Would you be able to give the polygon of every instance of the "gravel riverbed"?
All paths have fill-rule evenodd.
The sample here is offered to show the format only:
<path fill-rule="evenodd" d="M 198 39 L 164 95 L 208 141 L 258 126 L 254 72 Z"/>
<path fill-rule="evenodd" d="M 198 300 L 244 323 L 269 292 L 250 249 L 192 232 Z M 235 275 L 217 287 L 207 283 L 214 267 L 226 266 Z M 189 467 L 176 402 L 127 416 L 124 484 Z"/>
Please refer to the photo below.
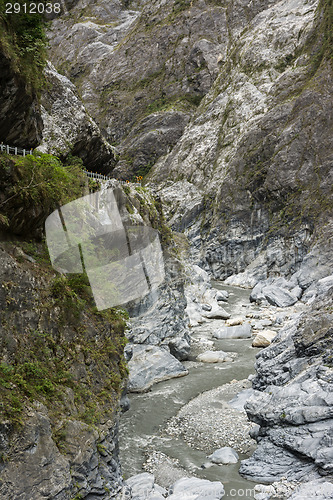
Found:
<path fill-rule="evenodd" d="M 182 407 L 176 416 L 170 419 L 166 427 L 165 432 L 169 435 L 175 437 L 182 437 L 188 445 L 204 452 L 208 454 L 213 452 L 215 449 L 227 446 L 234 448 L 237 452 L 244 454 L 248 453 L 255 448 L 256 443 L 249 435 L 250 430 L 256 425 L 248 421 L 245 411 L 234 410 L 228 403 L 236 394 L 243 390 L 252 387 L 248 380 L 237 381 L 235 380 L 223 386 L 207 391 L 201 394 Z"/>

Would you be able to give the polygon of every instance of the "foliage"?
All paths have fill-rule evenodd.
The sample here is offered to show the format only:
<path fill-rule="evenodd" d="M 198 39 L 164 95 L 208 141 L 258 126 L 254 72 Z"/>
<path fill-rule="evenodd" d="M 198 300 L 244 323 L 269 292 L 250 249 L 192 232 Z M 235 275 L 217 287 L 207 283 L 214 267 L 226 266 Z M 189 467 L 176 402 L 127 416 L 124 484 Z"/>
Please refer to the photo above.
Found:
<path fill-rule="evenodd" d="M 0 420 L 8 420 L 17 426 L 24 422 L 26 409 L 39 400 L 47 407 L 56 434 L 59 416 L 71 416 L 72 403 L 68 404 L 72 393 L 76 410 L 73 417 L 89 424 L 95 424 L 106 418 L 111 418 L 118 402 L 124 379 L 129 373 L 122 353 L 127 341 L 124 332 L 128 316 L 124 310 L 114 308 L 101 311 L 96 310 L 87 274 L 75 274 L 63 275 L 55 272 L 51 267 L 45 242 L 21 239 L 13 241 L 5 241 L 1 244 L 16 260 L 23 276 L 31 272 L 38 285 L 35 289 L 10 281 L 3 283 L 2 290 L 5 307 L 0 312 L 1 329 L 0 342 Z M 6 202 L 2 208 L 12 208 L 15 202 L 22 211 L 22 205 L 32 210 L 41 204 L 48 209 L 76 198 L 82 194 L 82 183 L 86 181 L 79 166 L 63 166 L 58 159 L 49 155 L 40 155 L 14 160 L 10 158 L 0 163 L 0 185 L 5 187 Z M 29 310 L 29 321 L 22 321 L 21 317 L 25 310 Z M 61 450 L 62 431 L 55 436 Z M 15 344 L 14 351 L 7 347 L 11 344 Z"/>
<path fill-rule="evenodd" d="M 128 371 L 123 356 L 123 350 L 128 340 L 124 336 L 126 313 L 120 309 L 110 309 L 98 312 L 94 306 L 88 279 L 86 275 L 72 275 L 68 277 L 58 275 L 50 283 L 49 291 L 40 304 L 42 315 L 54 310 L 55 305 L 60 309 L 54 326 L 55 312 L 51 313 L 54 319 L 45 332 L 40 328 L 16 336 L 16 347 L 14 355 L 0 363 L 0 418 L 9 420 L 15 425 L 20 425 L 23 421 L 25 408 L 35 400 L 42 401 L 49 409 L 50 416 L 56 423 L 57 415 L 63 414 L 68 388 L 73 392 L 75 404 L 79 412 L 78 418 L 89 424 L 98 423 L 101 416 L 113 411 L 118 399 L 118 394 L 122 389 L 123 379 L 127 377 Z M 74 322 L 69 313 L 78 303 L 83 306 L 79 312 L 81 322 Z M 67 316 L 65 331 L 61 326 L 59 319 L 62 313 Z M 6 288 L 7 296 L 16 287 L 15 283 L 9 283 Z M 64 332 L 70 329 L 72 333 L 67 336 Z M 4 328 L 9 327 L 4 319 Z M 76 372 L 77 365 L 82 367 Z M 96 333 L 91 337 L 91 330 Z"/>
<path fill-rule="evenodd" d="M 57 157 L 48 154 L 40 153 L 33 155 L 29 155 L 16 160 L 16 169 L 17 181 L 14 187 L 14 191 L 18 196 L 21 202 L 25 204 L 34 203 L 40 203 L 49 205 L 51 207 L 58 203 L 64 204 L 82 195 L 82 183 L 85 178 L 80 168 L 77 164 L 64 166 Z"/>
<path fill-rule="evenodd" d="M 0 0 L 0 43 L 1 49 L 4 54 L 11 62 L 13 69 L 25 79 L 30 90 L 40 90 L 44 83 L 43 68 L 46 62 L 46 57 L 47 41 L 45 31 L 45 21 L 42 15 L 37 13 L 33 14 L 25 13 L 22 6 L 19 13 L 11 14 L 6 14 L 6 0 Z M 16 0 L 21 6 L 28 5 L 24 0 Z M 46 3 L 44 0 L 39 3 Z"/>
<path fill-rule="evenodd" d="M 150 162 L 146 164 L 142 165 L 141 165 L 135 170 L 135 174 L 132 179 L 132 182 L 136 182 L 137 178 L 137 177 L 141 176 L 143 179 L 147 176 L 151 169 L 154 163 L 153 161 Z"/>
<path fill-rule="evenodd" d="M 0 204 L 0 209 L 2 216 L 2 227 L 6 222 L 9 230 L 11 226 L 11 221 L 17 219 L 17 214 L 24 208 L 25 215 L 29 218 L 27 228 L 31 226 L 34 222 L 33 218 L 34 214 L 44 214 L 44 220 L 60 204 L 64 204 L 82 196 L 86 178 L 79 165 L 63 165 L 56 156 L 40 153 L 24 157 L 7 157 L 1 154 L 2 160 L 0 164 L 0 188 L 4 194 L 4 199 Z M 36 216 L 36 225 L 42 224 L 43 220 L 39 221 L 40 215 Z"/>

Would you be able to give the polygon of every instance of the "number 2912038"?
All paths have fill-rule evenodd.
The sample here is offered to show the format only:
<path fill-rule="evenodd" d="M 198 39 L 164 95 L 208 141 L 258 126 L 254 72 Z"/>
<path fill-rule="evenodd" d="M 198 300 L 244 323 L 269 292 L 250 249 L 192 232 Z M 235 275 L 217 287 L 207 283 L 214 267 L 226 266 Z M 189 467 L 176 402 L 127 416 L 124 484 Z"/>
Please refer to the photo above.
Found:
<path fill-rule="evenodd" d="M 17 2 L 13 3 L 8 2 L 5 6 L 6 10 L 5 11 L 6 14 L 17 14 L 21 13 L 34 14 L 52 14 L 50 13 L 60 14 L 61 10 L 61 3 L 45 3 L 40 2 L 36 3 L 32 2 L 22 4 Z"/>

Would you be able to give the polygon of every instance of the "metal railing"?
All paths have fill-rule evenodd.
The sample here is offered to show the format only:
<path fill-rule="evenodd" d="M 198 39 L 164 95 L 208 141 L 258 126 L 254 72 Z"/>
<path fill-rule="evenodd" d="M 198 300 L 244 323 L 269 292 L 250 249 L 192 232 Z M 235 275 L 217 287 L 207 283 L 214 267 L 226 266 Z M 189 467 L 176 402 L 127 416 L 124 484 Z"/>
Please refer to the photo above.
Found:
<path fill-rule="evenodd" d="M 114 179 L 108 176 L 98 173 L 92 172 L 85 170 L 83 171 L 87 177 L 94 179 L 103 181 L 114 180 L 122 184 L 128 184 L 141 185 L 140 179 L 136 182 L 125 181 Z M 33 155 L 33 149 L 28 150 L 16 147 L 14 147 L 1 143 L 0 146 L 1 152 L 4 152 L 8 154 L 20 155 L 24 157 L 28 155 Z"/>
<path fill-rule="evenodd" d="M 4 145 L 3 143 L 0 144 L 1 152 L 4 152 L 8 154 L 20 155 L 25 157 L 25 156 L 34 154 L 32 149 L 28 150 L 16 147 L 12 147 L 8 145 Z"/>
<path fill-rule="evenodd" d="M 99 180 L 108 180 L 111 178 L 109 177 L 98 173 L 92 172 L 88 172 L 90 171 L 83 170 L 84 173 L 90 178 L 96 179 Z"/>

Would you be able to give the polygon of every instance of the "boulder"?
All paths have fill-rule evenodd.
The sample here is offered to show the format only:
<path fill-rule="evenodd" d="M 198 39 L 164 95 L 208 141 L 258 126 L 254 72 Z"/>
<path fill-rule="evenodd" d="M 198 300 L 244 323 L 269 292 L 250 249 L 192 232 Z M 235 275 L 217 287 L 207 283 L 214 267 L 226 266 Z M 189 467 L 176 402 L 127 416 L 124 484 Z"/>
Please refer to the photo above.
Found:
<path fill-rule="evenodd" d="M 244 411 L 244 407 L 248 399 L 253 395 L 254 391 L 254 390 L 250 388 L 251 389 L 246 389 L 238 393 L 233 399 L 228 402 L 231 407 L 240 411 Z"/>
<path fill-rule="evenodd" d="M 295 492 L 291 495 L 290 500 L 301 500 L 313 498 L 317 500 L 331 500 L 333 497 L 333 483 L 323 480 L 318 480 L 316 481 L 311 481 L 301 485 L 297 488 Z"/>
<path fill-rule="evenodd" d="M 182 478 L 175 483 L 170 487 L 169 492 L 168 500 L 192 500 L 202 498 L 206 500 L 220 500 L 224 495 L 224 488 L 222 483 L 218 481 L 210 481 L 205 479 L 193 478 Z"/>
<path fill-rule="evenodd" d="M 153 474 L 147 473 L 141 473 L 136 475 L 132 476 L 125 481 L 125 484 L 131 488 L 132 497 L 138 497 L 149 494 L 153 490 L 154 486 L 155 479 Z"/>
<path fill-rule="evenodd" d="M 265 347 L 269 346 L 277 334 L 278 333 L 272 330 L 264 330 L 257 334 L 256 334 L 252 342 L 252 346 L 255 347 Z"/>
<path fill-rule="evenodd" d="M 296 303 L 301 292 L 299 290 L 297 286 L 291 289 L 295 292 L 293 293 L 287 289 L 292 285 L 285 280 L 281 279 L 273 281 L 271 279 L 264 281 L 259 281 L 252 291 L 250 295 L 250 302 L 261 302 L 267 300 L 271 305 L 279 307 L 287 307 L 292 305 Z"/>
<path fill-rule="evenodd" d="M 128 392 L 143 392 L 147 390 L 155 383 L 172 378 L 183 376 L 188 374 L 188 372 L 182 364 L 173 356 L 172 356 L 167 348 L 162 348 L 157 346 L 141 345 L 133 345 L 133 356 L 128 364 L 129 370 Z"/>
<path fill-rule="evenodd" d="M 269 303 L 274 306 L 281 307 L 287 307 L 292 305 L 297 302 L 297 298 L 291 293 L 287 290 L 279 287 L 275 285 L 269 285 L 263 289 L 264 296 Z"/>
<path fill-rule="evenodd" d="M 170 340 L 168 345 L 170 350 L 170 352 L 174 357 L 180 361 L 187 360 L 190 353 L 190 345 L 186 338 L 182 337 L 175 337 Z"/>
<path fill-rule="evenodd" d="M 236 318 L 231 318 L 226 321 L 226 325 L 228 326 L 232 326 L 241 325 L 243 323 L 244 319 L 245 318 L 239 317 L 234 317 Z"/>
<path fill-rule="evenodd" d="M 229 295 L 227 291 L 221 290 L 216 291 L 215 300 L 220 301 L 227 302 L 228 300 Z"/>
<path fill-rule="evenodd" d="M 205 352 L 198 355 L 197 360 L 202 362 L 209 363 L 216 363 L 228 361 L 232 361 L 232 358 L 228 357 L 228 354 L 223 351 L 205 351 Z"/>
<path fill-rule="evenodd" d="M 223 327 L 213 333 L 213 338 L 220 339 L 240 339 L 251 338 L 251 326 L 249 323 L 245 323 L 241 325 L 227 327 Z"/>
<path fill-rule="evenodd" d="M 124 496 L 124 498 L 131 498 L 133 500 L 164 500 L 165 496 L 164 496 L 167 492 L 166 490 L 155 483 L 155 478 L 153 474 L 147 473 L 140 473 L 136 475 L 129 478 L 125 481 L 125 487 L 130 490 L 130 496 L 128 492 L 127 494 L 128 496 Z M 120 498 L 123 498 L 121 495 Z"/>
<path fill-rule="evenodd" d="M 205 311 L 201 314 L 206 318 L 211 319 L 228 319 L 230 318 L 230 314 L 228 313 L 222 308 L 217 305 L 213 304 L 212 310 L 210 311 Z"/>
<path fill-rule="evenodd" d="M 192 301 L 188 301 L 185 311 L 189 319 L 189 321 L 188 325 L 191 327 L 196 326 L 203 322 L 203 319 L 201 314 L 202 310 L 198 304 Z"/>
<path fill-rule="evenodd" d="M 224 447 L 215 451 L 212 455 L 208 456 L 209 459 L 214 463 L 220 465 L 234 464 L 238 462 L 239 458 L 239 456 L 236 451 L 229 447 Z"/>
<path fill-rule="evenodd" d="M 286 477 L 288 480 L 305 481 L 317 478 L 318 474 L 314 464 L 310 462 L 302 461 L 293 453 L 288 450 L 275 445 L 266 438 L 261 438 L 259 445 L 251 457 L 242 461 L 239 471 L 241 475 L 250 480 L 256 482 L 272 483 Z"/>

